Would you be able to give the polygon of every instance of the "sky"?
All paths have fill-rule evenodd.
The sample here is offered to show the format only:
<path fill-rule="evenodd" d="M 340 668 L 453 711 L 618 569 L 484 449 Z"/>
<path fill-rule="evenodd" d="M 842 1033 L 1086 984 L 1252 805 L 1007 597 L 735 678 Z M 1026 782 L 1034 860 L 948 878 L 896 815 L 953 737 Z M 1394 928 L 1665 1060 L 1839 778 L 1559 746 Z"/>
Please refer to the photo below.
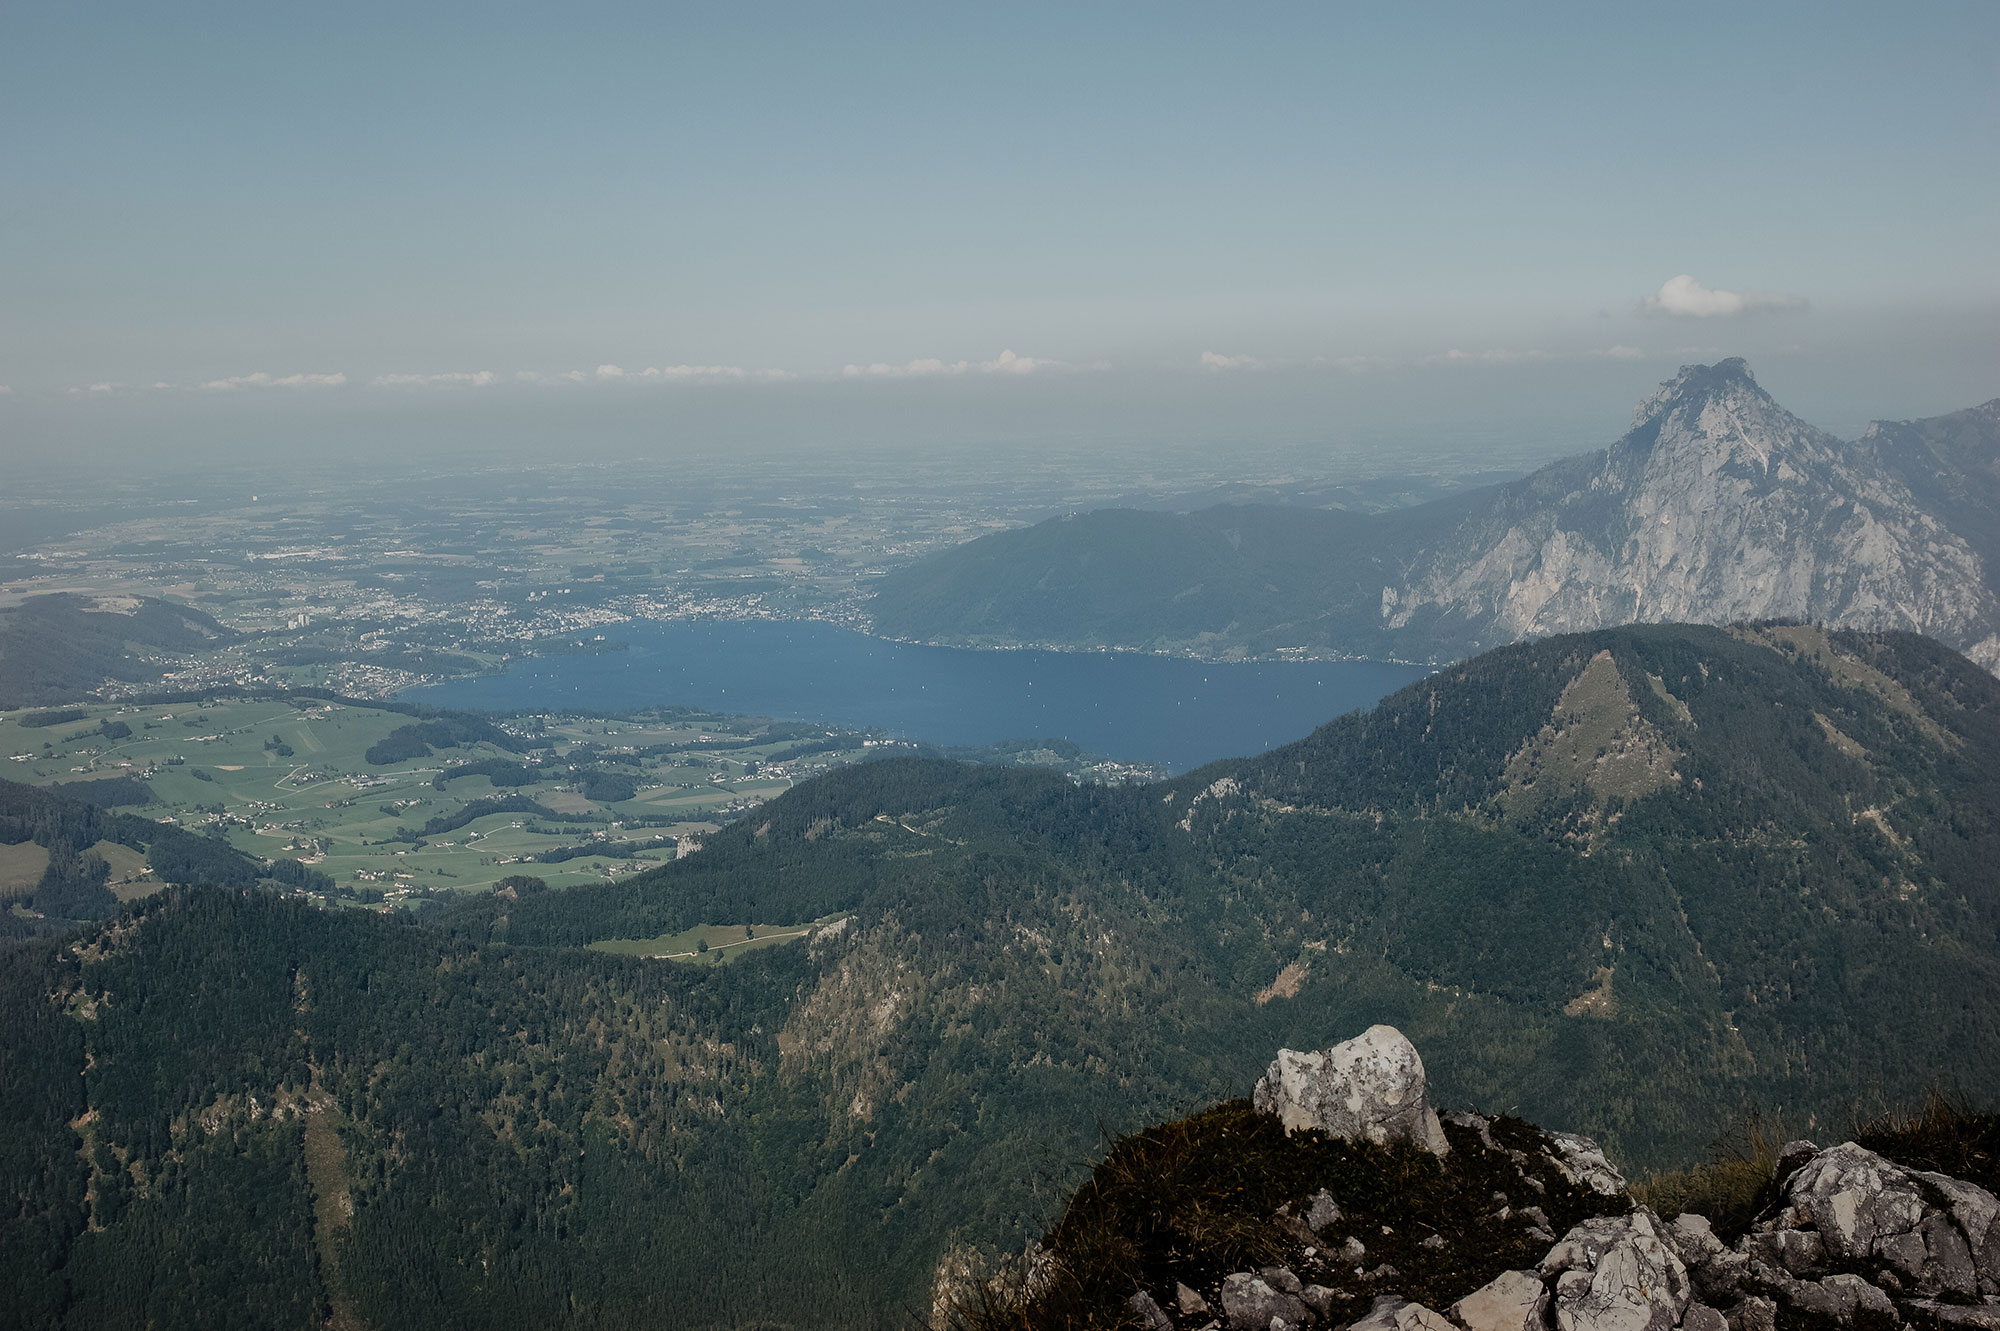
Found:
<path fill-rule="evenodd" d="M 819 4 L 131 4 L 7 0 L 0 31 L 0 453 L 109 448 L 422 446 L 439 439 L 615 441 L 619 447 L 883 439 L 1019 442 L 1051 430 L 1109 442 L 1300 437 L 1398 420 L 1615 434 L 1632 402 L 1680 363 L 1742 353 L 1781 400 L 1831 428 L 1953 409 L 2000 395 L 2000 4 L 1875 5 Z"/>

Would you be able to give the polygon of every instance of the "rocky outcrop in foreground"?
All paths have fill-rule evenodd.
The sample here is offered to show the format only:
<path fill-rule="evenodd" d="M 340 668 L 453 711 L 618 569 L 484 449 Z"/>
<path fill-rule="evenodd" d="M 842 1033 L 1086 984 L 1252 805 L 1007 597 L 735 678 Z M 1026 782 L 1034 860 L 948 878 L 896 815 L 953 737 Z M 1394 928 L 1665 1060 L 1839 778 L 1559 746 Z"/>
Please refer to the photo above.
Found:
<path fill-rule="evenodd" d="M 1644 1206 L 1583 1221 L 1552 1246 L 1536 1267 L 1505 1272 L 1439 1312 L 1394 1294 L 1377 1295 L 1366 1315 L 1347 1324 L 1356 1331 L 1544 1331 L 1771 1331 L 1781 1325 L 1893 1331 L 1895 1327 L 2000 1329 L 2000 1203 L 1982 1187 L 1943 1175 L 1907 1170 L 1851 1142 L 1825 1150 L 1797 1141 L 1786 1147 L 1777 1181 L 1784 1205 L 1732 1245 L 1724 1245 L 1703 1216 L 1683 1213 L 1668 1224 Z M 1199 1325 L 1243 1331 L 1335 1325 L 1336 1291 L 1280 1267 L 1228 1275 L 1220 1290 L 1221 1315 Z M 1178 1325 L 1145 1294 L 1133 1295 L 1134 1309 L 1158 1331 Z"/>
<path fill-rule="evenodd" d="M 1377 1024 L 1355 1038 L 1321 1052 L 1280 1051 L 1252 1096 L 1256 1111 L 1278 1117 L 1288 1132 L 1309 1127 L 1346 1139 L 1365 1139 L 1379 1145 L 1406 1140 L 1438 1156 L 1448 1153 L 1449 1146 L 1427 1094 L 1427 1078 L 1419 1055 L 1408 1039 L 1392 1027 Z"/>
<path fill-rule="evenodd" d="M 2000 1199 L 1974 1183 L 1904 1166 L 1850 1141 L 1827 1149 L 1796 1140 L 1780 1151 L 1758 1219 L 1729 1243 L 1699 1214 L 1663 1218 L 1634 1200 L 1619 1172 L 1591 1140 L 1467 1112 L 1433 1113 L 1421 1061 L 1399 1031 L 1382 1026 L 1319 1053 L 1279 1051 L 1251 1106 L 1228 1106 L 1123 1142 L 1079 1194 L 1013 1299 L 1006 1324 L 1027 1327 L 1105 1324 L 1091 1308 L 1106 1279 L 1125 1282 L 1118 1320 L 1154 1331 L 1758 1331 L 1935 1331 L 1940 1327 L 2000 1331 Z M 1230 1198 L 1258 1207 L 1284 1196 L 1268 1213 L 1231 1215 Z M 1228 1269 L 1231 1249 L 1259 1259 Z"/>

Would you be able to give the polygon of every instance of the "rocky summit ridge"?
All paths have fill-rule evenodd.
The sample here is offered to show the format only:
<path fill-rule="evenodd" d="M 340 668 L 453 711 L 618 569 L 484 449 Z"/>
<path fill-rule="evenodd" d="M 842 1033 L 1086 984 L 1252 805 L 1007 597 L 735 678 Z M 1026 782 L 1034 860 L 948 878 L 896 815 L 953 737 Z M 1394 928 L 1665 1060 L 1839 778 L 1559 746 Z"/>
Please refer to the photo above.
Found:
<path fill-rule="evenodd" d="M 1617 1168 L 1590 1139 L 1460 1110 L 1439 1118 L 1431 1108 L 1422 1061 L 1398 1030 L 1380 1025 L 1324 1052 L 1279 1051 L 1248 1110 L 1239 1103 L 1120 1142 L 1074 1199 L 1052 1235 L 962 1318 L 974 1327 L 1134 1326 L 1150 1331 L 1608 1331 L 1922 1331 L 2000 1328 L 2000 1200 L 1979 1183 L 1899 1163 L 1850 1140 L 1828 1148 L 1793 1140 L 1777 1151 L 1755 1218 L 1726 1237 L 1702 1214 L 1660 1215 L 1635 1197 Z M 1230 1215 L 1225 1198 L 1247 1198 L 1253 1210 L 1282 1197 L 1266 1216 Z M 1198 1140 L 1220 1155 L 1203 1166 L 1224 1176 L 1197 1180 Z"/>
<path fill-rule="evenodd" d="M 1555 462 L 1513 483 L 1381 514 L 1228 505 L 1182 514 L 1108 510 L 984 537 L 894 571 L 881 582 L 870 611 L 880 633 L 935 641 L 1180 651 L 1206 657 L 1305 653 L 1443 661 L 1529 638 L 1635 622 L 1733 623 L 1784 618 L 1860 630 L 1911 630 L 1944 642 L 1993 672 L 2000 662 L 2000 402 L 1922 421 L 1876 423 L 1860 441 L 1843 441 L 1795 416 L 1770 397 L 1740 357 L 1682 368 L 1639 404 L 1630 431 L 1604 449 Z"/>
<path fill-rule="evenodd" d="M 1510 488 L 1427 553 L 1404 587 L 1383 590 L 1386 627 L 1495 642 L 1630 622 L 1796 619 L 1860 628 L 1916 630 L 1958 647 L 1990 670 L 2000 666 L 2000 604 L 1981 554 L 1872 449 L 1843 442 L 1792 415 L 1771 398 L 1739 357 L 1686 367 L 1637 407 L 1632 429 L 1607 450 L 1551 466 Z"/>

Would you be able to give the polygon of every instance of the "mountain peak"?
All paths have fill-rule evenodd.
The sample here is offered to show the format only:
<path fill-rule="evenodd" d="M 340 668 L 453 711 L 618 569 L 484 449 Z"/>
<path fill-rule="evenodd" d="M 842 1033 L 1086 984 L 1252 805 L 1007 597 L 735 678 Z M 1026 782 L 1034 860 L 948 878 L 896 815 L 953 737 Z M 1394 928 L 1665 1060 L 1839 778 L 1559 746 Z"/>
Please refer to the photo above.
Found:
<path fill-rule="evenodd" d="M 1698 415 L 1701 408 L 1713 399 L 1743 394 L 1765 403 L 1773 401 L 1757 383 L 1745 360 L 1740 357 L 1730 357 L 1708 365 L 1694 364 L 1682 366 L 1674 377 L 1663 382 L 1655 393 L 1641 402 L 1635 411 L 1633 425 L 1636 430 L 1680 408 L 1692 408 L 1692 413 Z"/>

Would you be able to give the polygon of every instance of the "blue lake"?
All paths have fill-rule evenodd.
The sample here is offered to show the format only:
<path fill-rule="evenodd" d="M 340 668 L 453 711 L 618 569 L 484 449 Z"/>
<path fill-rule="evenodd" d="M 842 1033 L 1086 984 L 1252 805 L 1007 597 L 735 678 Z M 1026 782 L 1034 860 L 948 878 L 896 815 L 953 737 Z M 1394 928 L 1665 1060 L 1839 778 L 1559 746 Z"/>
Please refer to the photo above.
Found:
<path fill-rule="evenodd" d="M 665 704 L 882 730 L 895 737 L 947 745 L 980 744 L 1015 738 L 1065 738 L 1115 760 L 1159 763 L 1180 772 L 1221 757 L 1252 754 L 1298 738 L 1337 715 L 1363 707 L 1430 672 L 1424 667 L 1362 661 L 1213 664 L 1138 654 L 963 650 L 896 643 L 816 622 L 735 621 L 622 624 L 603 632 L 630 649 L 602 654 L 518 659 L 499 675 L 452 681 L 405 692 L 404 699 L 439 706 L 501 710 L 578 709 L 611 711 Z"/>

